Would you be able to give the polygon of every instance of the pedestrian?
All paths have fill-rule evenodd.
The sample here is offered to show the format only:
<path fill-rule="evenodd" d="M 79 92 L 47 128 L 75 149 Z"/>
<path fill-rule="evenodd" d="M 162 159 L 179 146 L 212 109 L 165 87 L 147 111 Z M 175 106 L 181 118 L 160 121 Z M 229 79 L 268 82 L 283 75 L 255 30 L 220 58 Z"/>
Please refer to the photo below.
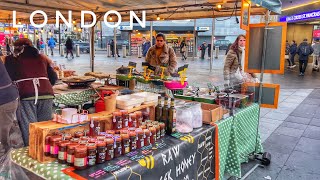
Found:
<path fill-rule="evenodd" d="M 313 56 L 313 71 L 318 71 L 319 73 L 319 65 L 320 61 L 319 63 L 320 57 L 320 43 L 319 39 L 316 39 L 314 44 L 312 45 L 313 51 L 314 49 Z"/>
<path fill-rule="evenodd" d="M 40 52 L 43 53 L 44 53 L 45 45 L 43 39 L 41 37 L 40 44 Z"/>
<path fill-rule="evenodd" d="M 289 56 L 291 64 L 290 68 L 292 68 L 296 67 L 294 60 L 295 56 L 297 52 L 297 44 L 295 40 L 292 40 L 292 44 L 290 46 L 290 52 Z"/>
<path fill-rule="evenodd" d="M 112 52 L 112 56 L 113 58 L 115 54 L 114 49 L 115 45 L 114 47 L 115 43 L 114 45 L 114 40 L 112 39 L 109 44 L 110 44 L 111 54 Z M 116 53 L 118 57 L 120 57 L 119 52 L 117 46 L 116 48 Z"/>
<path fill-rule="evenodd" d="M 181 44 L 180 45 L 180 52 L 182 57 L 182 61 L 186 60 L 187 58 L 185 55 L 185 54 L 187 47 L 185 41 L 186 40 L 182 40 Z"/>
<path fill-rule="evenodd" d="M 39 51 L 40 51 L 40 40 L 38 38 L 36 41 L 36 46 Z"/>
<path fill-rule="evenodd" d="M 289 44 L 288 40 L 286 40 L 286 45 L 285 54 L 285 58 L 288 62 L 288 66 L 286 67 L 290 68 L 292 66 L 291 63 L 289 56 L 290 52 L 290 42 Z"/>
<path fill-rule="evenodd" d="M 309 55 L 311 55 L 313 52 L 313 48 L 308 44 L 307 39 L 304 39 L 302 43 L 300 44 L 298 48 L 297 53 L 299 56 L 299 68 L 300 72 L 299 76 L 304 76 L 305 71 L 308 63 L 308 59 Z"/>
<path fill-rule="evenodd" d="M 0 60 L 0 124 L 1 122 L 0 131 L 0 158 L 9 151 L 10 148 L 19 148 L 24 146 L 21 132 L 18 123 L 16 114 L 19 102 L 19 93 L 17 87 L 13 84 L 7 71 L 6 70 L 2 60 Z"/>
<path fill-rule="evenodd" d="M 40 54 L 38 50 L 32 46 L 32 42 L 26 38 L 22 38 L 14 42 L 14 50 L 13 54 L 5 58 L 5 66 L 10 77 L 18 87 L 20 98 L 20 104 L 18 110 L 18 120 L 25 146 L 28 146 L 29 142 L 29 124 L 31 123 L 50 120 L 52 119 L 52 108 L 54 95 L 52 86 L 57 79 L 57 75 L 52 67 L 52 61 L 47 56 Z"/>
<path fill-rule="evenodd" d="M 68 37 L 65 44 L 66 48 L 66 57 L 64 58 L 68 58 L 68 55 L 70 52 L 72 59 L 74 59 L 73 50 L 73 42 L 71 38 L 69 37 Z"/>
<path fill-rule="evenodd" d="M 165 35 L 161 33 L 160 33 L 156 35 L 156 44 L 150 48 L 145 59 L 150 65 L 156 67 L 156 69 L 155 74 L 159 75 L 161 72 L 161 68 L 159 67 L 163 66 L 167 68 L 166 69 L 164 73 L 166 75 L 174 74 L 175 73 L 175 69 L 177 65 L 176 56 L 175 52 L 173 48 L 168 46 L 165 41 L 166 41 Z"/>
<path fill-rule="evenodd" d="M 11 54 L 11 50 L 12 44 L 13 43 L 12 38 L 7 35 L 5 37 L 6 51 L 7 55 L 10 55 Z"/>
<path fill-rule="evenodd" d="M 142 44 L 142 51 L 143 57 L 145 57 L 147 53 L 151 46 L 150 40 L 149 42 L 144 36 L 142 39 L 143 43 Z"/>
<path fill-rule="evenodd" d="M 155 36 L 152 36 L 152 46 L 154 46 L 156 42 L 156 40 Z"/>
<path fill-rule="evenodd" d="M 201 59 L 204 59 L 205 53 L 207 46 L 205 40 L 200 47 L 201 55 Z"/>
<path fill-rule="evenodd" d="M 51 55 L 53 56 L 53 49 L 55 48 L 56 44 L 56 43 L 53 37 L 52 36 L 48 42 L 48 45 L 51 51 Z"/>

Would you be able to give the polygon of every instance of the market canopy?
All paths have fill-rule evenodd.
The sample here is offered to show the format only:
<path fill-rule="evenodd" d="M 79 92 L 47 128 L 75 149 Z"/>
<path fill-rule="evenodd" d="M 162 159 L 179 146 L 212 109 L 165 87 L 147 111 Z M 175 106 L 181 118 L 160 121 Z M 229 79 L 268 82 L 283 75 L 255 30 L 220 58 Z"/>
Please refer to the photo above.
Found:
<path fill-rule="evenodd" d="M 0 22 L 12 22 L 12 11 L 17 11 L 17 19 L 25 23 L 29 23 L 29 18 L 31 13 L 36 10 L 43 10 L 48 16 L 49 22 L 55 22 L 55 12 L 59 11 L 66 17 L 69 10 L 72 10 L 73 20 L 80 20 L 80 11 L 85 10 L 94 12 L 97 16 L 97 17 L 102 16 L 109 10 L 116 10 L 121 14 L 123 21 L 129 21 L 129 11 L 132 10 L 139 16 L 144 9 L 146 12 L 147 20 L 150 21 L 156 20 L 158 16 L 163 20 L 172 20 L 193 19 L 217 17 L 222 17 L 240 15 L 241 5 L 241 0 L 198 0 L 194 1 L 178 0 L 173 1 L 171 0 L 40 0 L 0 0 L 1 4 L 0 9 Z M 278 13 L 281 8 L 281 0 L 254 0 L 250 1 L 260 5 L 261 6 L 252 6 L 251 15 L 263 15 L 266 11 L 265 7 Z M 35 21 L 42 21 L 43 17 L 39 15 L 34 18 Z M 91 21 L 91 15 L 86 16 L 86 21 Z M 222 7 L 218 9 L 218 5 L 222 5 Z M 116 21 L 115 17 L 113 20 Z"/>

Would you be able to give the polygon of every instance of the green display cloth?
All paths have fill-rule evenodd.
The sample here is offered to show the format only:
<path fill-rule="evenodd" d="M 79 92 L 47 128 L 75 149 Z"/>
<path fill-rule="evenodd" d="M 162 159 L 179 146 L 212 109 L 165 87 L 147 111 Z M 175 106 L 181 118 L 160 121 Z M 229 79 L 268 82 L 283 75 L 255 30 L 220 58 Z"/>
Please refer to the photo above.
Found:
<path fill-rule="evenodd" d="M 49 163 L 41 163 L 35 160 L 28 156 L 28 148 L 22 148 L 20 149 L 16 149 L 11 151 L 11 158 L 13 162 L 26 169 L 45 179 L 52 180 L 72 180 L 73 178 L 63 173 L 62 170 L 69 167 L 70 166 L 60 164 L 56 161 Z"/>
<path fill-rule="evenodd" d="M 249 161 L 248 155 L 256 151 L 258 153 L 263 151 L 261 143 L 260 135 L 257 136 L 257 130 L 259 118 L 259 104 L 254 104 L 239 111 L 232 117 L 230 117 L 217 123 L 218 127 L 219 148 L 220 170 L 220 179 L 223 179 L 224 173 L 227 173 L 232 176 L 241 177 L 241 163 Z M 258 138 L 258 141 L 255 139 Z"/>
<path fill-rule="evenodd" d="M 92 95 L 95 94 L 95 91 L 91 89 L 87 89 L 87 90 L 82 91 L 78 93 L 76 92 L 64 94 L 55 95 L 54 103 L 59 104 L 67 105 L 72 106 L 81 105 L 91 100 L 92 100 Z"/>

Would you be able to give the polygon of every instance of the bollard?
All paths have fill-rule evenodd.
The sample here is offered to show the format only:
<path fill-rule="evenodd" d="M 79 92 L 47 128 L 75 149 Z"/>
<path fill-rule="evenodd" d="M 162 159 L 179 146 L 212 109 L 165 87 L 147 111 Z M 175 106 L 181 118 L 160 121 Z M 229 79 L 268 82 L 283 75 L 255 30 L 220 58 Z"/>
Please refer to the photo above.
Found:
<path fill-rule="evenodd" d="M 60 44 L 60 56 L 63 57 L 64 57 L 64 51 L 65 53 L 64 49 L 64 45 L 62 44 Z"/>
<path fill-rule="evenodd" d="M 138 58 L 141 58 L 142 56 L 142 50 L 141 45 L 138 45 Z"/>
<path fill-rule="evenodd" d="M 79 44 L 76 44 L 76 57 L 80 57 L 80 49 Z"/>
<path fill-rule="evenodd" d="M 215 46 L 215 58 L 218 59 L 219 55 L 219 46 Z"/>
<path fill-rule="evenodd" d="M 45 49 L 44 47 L 45 55 L 49 56 L 47 55 L 49 55 L 48 46 L 49 45 L 45 44 Z"/>
<path fill-rule="evenodd" d="M 107 57 L 111 57 L 111 48 L 109 44 L 107 46 Z"/>
<path fill-rule="evenodd" d="M 126 45 L 122 45 L 122 50 L 123 58 L 126 58 L 126 52 L 127 54 L 126 49 Z"/>

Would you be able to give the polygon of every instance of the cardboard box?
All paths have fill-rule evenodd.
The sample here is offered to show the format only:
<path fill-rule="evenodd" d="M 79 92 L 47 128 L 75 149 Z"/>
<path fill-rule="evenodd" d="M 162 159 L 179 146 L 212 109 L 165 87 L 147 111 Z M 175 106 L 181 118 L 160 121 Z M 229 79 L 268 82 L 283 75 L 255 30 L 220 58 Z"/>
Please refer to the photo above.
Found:
<path fill-rule="evenodd" d="M 213 104 L 209 104 L 203 103 L 201 104 L 202 112 L 203 122 L 205 123 L 209 123 L 217 121 L 223 118 L 224 112 L 223 107 L 219 105 Z"/>

